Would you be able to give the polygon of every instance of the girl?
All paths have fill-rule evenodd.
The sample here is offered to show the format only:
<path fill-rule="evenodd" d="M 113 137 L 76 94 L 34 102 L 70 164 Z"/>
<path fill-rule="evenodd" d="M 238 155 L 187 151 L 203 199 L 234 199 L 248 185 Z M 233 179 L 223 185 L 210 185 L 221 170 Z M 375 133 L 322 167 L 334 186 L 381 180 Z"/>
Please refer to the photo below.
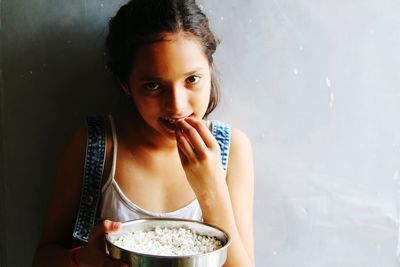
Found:
<path fill-rule="evenodd" d="M 218 99 L 218 89 L 214 74 L 213 55 L 217 46 L 217 40 L 209 28 L 208 21 L 194 0 L 131 0 L 111 19 L 106 43 L 109 57 L 109 67 L 116 76 L 124 92 L 133 102 L 131 111 L 107 118 L 106 133 L 105 160 L 101 194 L 100 213 L 101 222 L 93 227 L 87 244 L 72 249 L 69 245 L 77 214 L 83 180 L 87 132 L 85 126 L 77 130 L 61 161 L 55 186 L 55 190 L 34 259 L 34 266 L 123 266 L 124 263 L 112 259 L 105 253 L 104 234 L 119 230 L 120 222 L 144 217 L 173 217 L 200 220 L 219 227 L 228 232 L 232 239 L 225 267 L 254 267 L 253 244 L 253 169 L 251 144 L 244 133 L 221 122 L 216 121 L 208 122 L 207 117 L 216 106 Z M 225 134 L 225 146 L 220 146 L 216 139 L 220 128 Z"/>

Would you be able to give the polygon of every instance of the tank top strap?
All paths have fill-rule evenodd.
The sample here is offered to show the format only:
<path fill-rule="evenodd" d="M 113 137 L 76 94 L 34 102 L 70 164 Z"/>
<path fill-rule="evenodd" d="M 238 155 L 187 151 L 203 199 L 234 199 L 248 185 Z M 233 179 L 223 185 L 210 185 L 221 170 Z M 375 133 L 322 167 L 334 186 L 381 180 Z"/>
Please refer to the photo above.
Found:
<path fill-rule="evenodd" d="M 113 156 L 111 173 L 111 177 L 115 177 L 116 166 L 117 154 L 117 146 L 118 146 L 116 130 L 115 125 L 114 119 L 113 119 L 112 115 L 109 115 L 109 118 L 111 126 L 113 143 Z"/>
<path fill-rule="evenodd" d="M 227 171 L 229 155 L 230 144 L 231 138 L 231 127 L 229 124 L 219 121 L 215 120 L 211 120 L 212 129 L 212 133 L 213 135 L 216 139 L 219 145 L 220 149 L 221 159 L 224 170 Z"/>

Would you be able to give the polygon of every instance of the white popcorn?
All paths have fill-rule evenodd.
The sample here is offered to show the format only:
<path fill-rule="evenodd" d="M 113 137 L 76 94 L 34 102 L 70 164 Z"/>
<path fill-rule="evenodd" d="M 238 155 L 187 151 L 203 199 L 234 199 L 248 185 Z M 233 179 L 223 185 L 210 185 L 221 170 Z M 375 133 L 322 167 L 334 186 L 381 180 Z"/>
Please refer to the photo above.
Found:
<path fill-rule="evenodd" d="M 167 228 L 155 227 L 154 229 L 146 232 L 140 231 L 130 233 L 119 236 L 117 240 L 115 240 L 114 244 L 127 250 L 145 254 L 164 256 L 185 256 L 208 253 L 223 247 L 221 241 L 214 237 L 202 235 L 196 233 L 189 229 L 181 227 L 179 228 Z"/>

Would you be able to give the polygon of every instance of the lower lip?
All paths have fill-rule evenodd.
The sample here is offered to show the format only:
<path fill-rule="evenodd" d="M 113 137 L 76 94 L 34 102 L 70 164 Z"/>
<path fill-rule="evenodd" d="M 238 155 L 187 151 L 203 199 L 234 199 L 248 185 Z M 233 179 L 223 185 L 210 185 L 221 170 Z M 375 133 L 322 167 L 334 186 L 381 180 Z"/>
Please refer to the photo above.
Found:
<path fill-rule="evenodd" d="M 175 133 L 175 127 L 176 129 L 175 125 L 173 125 L 169 123 L 165 120 L 160 118 L 159 120 L 164 129 L 165 129 L 169 132 L 171 133 Z"/>

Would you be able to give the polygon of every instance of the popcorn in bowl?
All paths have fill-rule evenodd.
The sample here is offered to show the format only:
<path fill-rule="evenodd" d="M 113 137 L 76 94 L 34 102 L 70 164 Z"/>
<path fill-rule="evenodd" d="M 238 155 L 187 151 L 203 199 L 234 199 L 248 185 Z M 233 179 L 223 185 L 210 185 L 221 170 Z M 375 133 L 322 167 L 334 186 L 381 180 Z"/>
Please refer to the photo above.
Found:
<path fill-rule="evenodd" d="M 216 250 L 222 247 L 222 242 L 215 237 L 203 235 L 196 233 L 190 229 L 183 227 L 170 228 L 157 226 L 153 230 L 145 231 L 138 231 L 129 233 L 119 236 L 119 238 L 115 240 L 114 244 L 128 250 L 140 253 L 147 254 L 165 256 L 184 256 L 208 253 Z"/>

